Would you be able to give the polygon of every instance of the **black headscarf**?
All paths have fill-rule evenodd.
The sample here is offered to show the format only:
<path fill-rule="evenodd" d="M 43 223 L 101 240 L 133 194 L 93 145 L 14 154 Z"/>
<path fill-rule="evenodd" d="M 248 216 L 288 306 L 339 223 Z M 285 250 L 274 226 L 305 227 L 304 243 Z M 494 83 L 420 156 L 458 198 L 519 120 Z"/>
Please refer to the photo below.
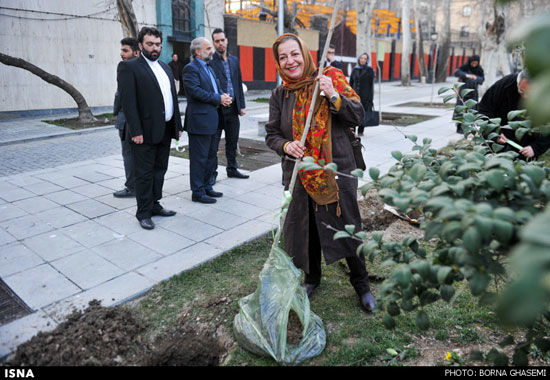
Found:
<path fill-rule="evenodd" d="M 480 59 L 479 55 L 473 55 L 468 59 L 467 63 L 463 64 L 460 68 L 460 70 L 469 73 L 473 74 L 477 76 L 484 76 L 484 72 L 479 63 Z M 477 63 L 479 64 L 475 67 L 471 66 L 471 63 L 475 61 L 479 62 Z"/>

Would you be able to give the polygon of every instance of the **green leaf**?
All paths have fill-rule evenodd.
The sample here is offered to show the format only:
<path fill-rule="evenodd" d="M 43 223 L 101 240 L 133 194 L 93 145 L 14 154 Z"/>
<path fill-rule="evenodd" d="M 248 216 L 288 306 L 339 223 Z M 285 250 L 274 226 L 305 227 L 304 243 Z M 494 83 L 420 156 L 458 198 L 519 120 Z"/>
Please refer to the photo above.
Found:
<path fill-rule="evenodd" d="M 489 284 L 490 280 L 490 277 L 485 273 L 477 272 L 471 277 L 470 282 L 470 286 L 472 294 L 477 296 L 478 295 L 482 294 L 486 289 Z"/>
<path fill-rule="evenodd" d="M 411 281 L 411 271 L 408 266 L 403 265 L 396 269 L 395 274 L 396 280 L 400 287 L 402 288 L 406 288 L 410 285 Z"/>
<path fill-rule="evenodd" d="M 416 143 L 417 139 L 417 136 L 413 135 L 406 135 L 406 139 L 407 138 L 413 142 Z"/>
<path fill-rule="evenodd" d="M 428 277 L 430 273 L 430 264 L 425 260 L 416 260 L 410 264 L 411 269 L 417 272 L 423 278 L 428 278 Z"/>
<path fill-rule="evenodd" d="M 424 239 L 425 241 L 429 240 L 434 237 L 438 236 L 441 231 L 443 230 L 444 226 L 445 225 L 441 222 L 437 221 L 433 221 L 428 223 L 424 229 L 425 234 Z"/>
<path fill-rule="evenodd" d="M 334 163 L 330 163 L 324 166 L 324 168 L 325 170 L 332 171 L 336 172 L 337 170 L 337 165 Z"/>
<path fill-rule="evenodd" d="M 470 227 L 469 227 L 463 235 L 462 238 L 464 247 L 471 253 L 477 253 L 479 250 L 481 246 L 481 237 L 479 233 L 476 228 Z"/>
<path fill-rule="evenodd" d="M 351 224 L 345 225 L 345 229 L 350 235 L 354 233 L 355 229 L 355 225 Z"/>
<path fill-rule="evenodd" d="M 425 291 L 420 294 L 419 299 L 422 306 L 425 306 L 437 301 L 439 299 L 439 295 L 435 293 L 429 291 Z"/>
<path fill-rule="evenodd" d="M 378 231 L 379 232 L 374 232 L 372 235 L 373 240 L 377 242 L 378 243 L 382 241 L 383 233 Z"/>
<path fill-rule="evenodd" d="M 462 226 L 460 222 L 458 221 L 451 221 L 446 224 L 441 233 L 442 236 L 447 242 L 452 243 L 458 238 L 462 235 Z"/>
<path fill-rule="evenodd" d="M 504 171 L 503 171 L 499 169 L 496 169 L 489 171 L 485 177 L 485 178 L 492 188 L 500 192 L 503 188 L 505 185 L 505 180 Z"/>
<path fill-rule="evenodd" d="M 491 236 L 493 227 L 493 220 L 490 218 L 479 215 L 474 216 L 474 224 L 475 226 L 478 230 L 482 237 L 487 237 Z"/>
<path fill-rule="evenodd" d="M 455 290 L 453 286 L 451 285 L 444 285 L 440 287 L 440 290 L 441 298 L 447 302 L 449 302 L 452 298 L 455 293 Z"/>
<path fill-rule="evenodd" d="M 414 181 L 418 183 L 419 182 L 423 179 L 425 175 L 427 170 L 425 166 L 425 165 L 417 163 L 411 169 L 408 174 L 409 174 Z"/>
<path fill-rule="evenodd" d="M 399 151 L 392 151 L 391 153 L 392 157 L 393 157 L 398 161 L 399 161 L 403 158 L 403 154 Z"/>
<path fill-rule="evenodd" d="M 518 128 L 515 132 L 515 136 L 518 141 L 521 141 L 526 133 L 529 131 L 527 128 Z"/>
<path fill-rule="evenodd" d="M 374 181 L 378 180 L 380 174 L 380 170 L 377 168 L 372 167 L 370 168 L 369 169 L 369 175 Z"/>
<path fill-rule="evenodd" d="M 398 352 L 395 350 L 391 348 L 389 348 L 385 351 L 392 356 L 398 356 Z"/>
<path fill-rule="evenodd" d="M 421 310 L 417 313 L 416 318 L 416 324 L 420 330 L 427 330 L 430 326 L 430 321 L 428 315 L 422 310 Z"/>
<path fill-rule="evenodd" d="M 540 186 L 542 182 L 546 177 L 546 173 L 544 169 L 541 167 L 533 165 L 526 165 L 522 167 L 522 172 L 528 175 L 536 186 Z"/>
<path fill-rule="evenodd" d="M 484 360 L 484 356 L 482 352 L 478 350 L 473 350 L 472 352 L 471 350 L 470 357 L 469 355 L 470 360 L 475 361 L 482 361 Z"/>
<path fill-rule="evenodd" d="M 349 238 L 350 236 L 350 234 L 348 232 L 344 231 L 337 231 L 333 236 L 333 240 L 335 240 L 343 238 Z"/>
<path fill-rule="evenodd" d="M 454 270 L 450 267 L 448 266 L 444 266 L 440 268 L 437 273 L 437 277 L 439 284 L 445 284 L 449 276 L 452 272 Z"/>
<path fill-rule="evenodd" d="M 507 337 L 502 340 L 499 344 L 499 346 L 503 348 L 507 346 L 513 345 L 514 343 L 514 337 L 510 335 L 507 336 Z"/>
<path fill-rule="evenodd" d="M 438 89 L 438 95 L 440 95 L 452 89 L 448 87 L 442 87 Z"/>
<path fill-rule="evenodd" d="M 494 228 L 493 229 L 495 235 L 498 241 L 505 243 L 509 242 L 513 236 L 514 226 L 509 222 L 497 219 L 493 219 L 493 224 Z"/>
<path fill-rule="evenodd" d="M 519 116 L 525 116 L 526 112 L 526 110 L 515 110 L 508 112 L 507 117 L 508 120 L 513 120 L 517 118 Z"/>
<path fill-rule="evenodd" d="M 528 365 L 528 358 L 527 354 L 524 350 L 520 349 L 517 349 L 514 353 L 512 359 L 512 363 L 516 366 L 522 366 L 524 367 Z"/>
<path fill-rule="evenodd" d="M 387 310 L 388 312 L 392 317 L 400 314 L 400 309 L 396 302 L 392 301 L 387 306 Z"/>
<path fill-rule="evenodd" d="M 353 170 L 350 174 L 354 176 L 359 178 L 363 178 L 364 173 L 363 170 L 358 168 L 358 169 Z"/>
<path fill-rule="evenodd" d="M 475 90 L 473 89 L 464 89 L 460 90 L 460 96 L 463 98 L 469 93 L 473 92 Z"/>

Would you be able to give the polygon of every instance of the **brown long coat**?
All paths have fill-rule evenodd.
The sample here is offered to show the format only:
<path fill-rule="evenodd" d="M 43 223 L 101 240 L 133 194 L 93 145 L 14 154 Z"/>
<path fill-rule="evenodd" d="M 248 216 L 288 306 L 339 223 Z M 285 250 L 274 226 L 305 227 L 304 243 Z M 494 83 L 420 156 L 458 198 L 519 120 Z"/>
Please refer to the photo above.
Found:
<path fill-rule="evenodd" d="M 325 261 L 327 265 L 346 257 L 355 255 L 359 242 L 352 239 L 343 239 L 333 240 L 334 231 L 327 228 L 324 223 L 329 225 L 339 230 L 344 230 L 344 225 L 351 224 L 356 225 L 356 232 L 361 229 L 361 220 L 357 202 L 358 179 L 338 176 L 337 181 L 339 189 L 339 202 L 341 210 L 341 217 L 336 216 L 336 202 L 327 206 L 315 205 L 315 220 Z M 309 257 L 308 252 L 310 219 L 308 209 L 309 196 L 298 177 L 296 182 L 283 231 L 285 251 L 293 258 L 294 264 L 305 272 L 309 274 Z M 287 190 L 289 185 L 294 165 L 294 161 L 284 159 L 285 155 L 283 147 L 286 142 L 293 140 L 292 129 L 292 115 L 295 102 L 295 95 L 279 86 L 272 93 L 270 100 L 270 111 L 269 120 L 266 126 L 266 144 L 282 157 L 283 183 Z M 344 128 L 354 127 L 360 124 L 364 117 L 364 111 L 361 104 L 342 97 L 342 103 L 339 111 L 332 110 L 332 147 L 333 161 L 337 166 L 339 172 L 349 173 L 356 168 L 350 141 Z"/>

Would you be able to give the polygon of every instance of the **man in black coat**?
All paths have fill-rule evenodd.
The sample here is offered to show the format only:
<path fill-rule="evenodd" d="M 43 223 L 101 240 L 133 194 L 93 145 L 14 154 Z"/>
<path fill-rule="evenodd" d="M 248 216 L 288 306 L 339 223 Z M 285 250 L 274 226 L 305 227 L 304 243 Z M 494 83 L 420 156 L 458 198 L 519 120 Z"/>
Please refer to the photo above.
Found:
<path fill-rule="evenodd" d="M 507 116 L 510 111 L 518 110 L 524 108 L 520 103 L 521 99 L 527 95 L 530 86 L 528 77 L 526 71 L 505 76 L 493 84 L 486 92 L 478 105 L 478 111 L 490 118 L 500 118 L 502 126 L 509 124 Z M 544 136 L 537 132 L 527 132 L 518 143 L 523 147 L 519 152 L 523 158 L 535 158 L 545 153 L 550 146 L 550 136 Z M 505 145 L 506 150 L 515 149 L 505 142 L 508 140 L 516 140 L 515 131 L 508 129 L 502 129 L 498 142 Z"/>
<path fill-rule="evenodd" d="M 227 48 L 228 41 L 223 30 L 218 28 L 213 31 L 212 36 L 213 43 L 216 50 L 212 59 L 211 66 L 224 92 L 228 94 L 234 101 L 228 106 L 220 108 L 220 115 L 219 125 L 216 137 L 218 146 L 221 138 L 222 131 L 225 131 L 226 151 L 227 165 L 226 169 L 228 177 L 245 179 L 250 177 L 238 171 L 238 164 L 236 159 L 240 126 L 239 116 L 245 116 L 245 101 L 242 83 L 242 78 L 240 66 L 238 58 L 228 53 Z M 214 182 L 217 174 L 217 170 L 212 177 Z"/>
<path fill-rule="evenodd" d="M 343 71 L 343 65 L 342 61 L 340 61 L 336 60 L 335 51 L 335 46 L 331 44 L 330 44 L 328 49 L 327 50 L 327 54 L 326 58 L 325 67 L 330 65 L 331 66 L 335 67 Z"/>
<path fill-rule="evenodd" d="M 133 197 L 135 196 L 135 184 L 133 158 L 131 151 L 130 139 L 126 138 L 126 119 L 122 107 L 119 92 L 117 91 L 115 95 L 113 113 L 116 117 L 115 127 L 118 129 L 121 141 L 122 153 L 126 179 L 124 189 L 114 192 L 113 195 L 118 198 Z M 121 45 L 120 56 L 123 61 L 138 57 L 140 53 L 137 39 L 131 37 L 127 37 L 120 41 Z"/>
<path fill-rule="evenodd" d="M 180 139 L 182 126 L 174 80 L 171 69 L 164 63 L 158 60 L 162 47 L 162 33 L 155 28 L 143 27 L 140 32 L 138 38 L 141 54 L 140 58 L 119 62 L 117 80 L 121 98 L 122 107 L 126 116 L 126 138 L 132 139 L 131 147 L 134 160 L 135 185 L 137 205 L 136 217 L 143 229 L 153 229 L 154 225 L 151 216 L 170 216 L 175 215 L 175 211 L 167 210 L 162 207 L 159 202 L 162 197 L 162 189 L 165 175 L 168 166 L 171 138 Z"/>

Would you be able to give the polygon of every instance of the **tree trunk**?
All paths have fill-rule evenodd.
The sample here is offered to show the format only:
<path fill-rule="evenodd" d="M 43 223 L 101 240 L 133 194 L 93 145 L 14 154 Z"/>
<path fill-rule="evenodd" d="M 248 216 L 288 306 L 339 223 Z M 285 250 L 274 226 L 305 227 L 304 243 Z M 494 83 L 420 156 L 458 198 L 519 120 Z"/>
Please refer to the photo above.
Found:
<path fill-rule="evenodd" d="M 416 31 L 416 53 L 418 57 L 418 61 L 420 74 L 420 77 L 428 78 L 428 72 L 426 64 L 424 55 L 422 35 L 420 23 L 420 14 L 418 11 L 417 0 L 413 0 L 414 18 L 415 27 Z"/>
<path fill-rule="evenodd" d="M 0 62 L 6 65 L 12 66 L 24 69 L 36 75 L 45 81 L 60 88 L 69 94 L 75 101 L 77 103 L 79 115 L 78 122 L 84 124 L 96 121 L 83 95 L 73 86 L 69 83 L 58 77 L 45 71 L 38 67 L 22 59 L 10 56 L 0 53 Z"/>
<path fill-rule="evenodd" d="M 117 8 L 123 31 L 124 37 L 132 37 L 137 39 L 139 31 L 137 20 L 133 9 L 132 0 L 116 0 Z"/>
<path fill-rule="evenodd" d="M 403 31 L 403 38 L 401 62 L 401 84 L 404 86 L 411 86 L 410 64 L 411 42 L 410 14 L 410 0 L 402 0 L 402 21 L 401 23 Z"/>
<path fill-rule="evenodd" d="M 354 3 L 357 15 L 357 28 L 356 49 L 357 57 L 364 53 L 368 54 L 369 59 L 371 59 L 372 46 L 371 42 L 372 38 L 372 15 L 376 3 L 375 0 L 355 0 Z M 377 66 L 375 62 L 370 64 L 375 66 Z"/>
<path fill-rule="evenodd" d="M 451 31 L 450 27 L 451 23 L 451 13 L 450 8 L 451 0 L 444 0 L 443 4 L 444 8 L 444 19 L 445 19 L 443 28 L 441 29 L 442 35 L 439 39 L 441 42 L 439 50 L 439 56 L 437 59 L 436 77 L 435 80 L 437 82 L 445 82 L 447 77 L 447 71 L 449 63 L 450 54 L 451 46 Z"/>

